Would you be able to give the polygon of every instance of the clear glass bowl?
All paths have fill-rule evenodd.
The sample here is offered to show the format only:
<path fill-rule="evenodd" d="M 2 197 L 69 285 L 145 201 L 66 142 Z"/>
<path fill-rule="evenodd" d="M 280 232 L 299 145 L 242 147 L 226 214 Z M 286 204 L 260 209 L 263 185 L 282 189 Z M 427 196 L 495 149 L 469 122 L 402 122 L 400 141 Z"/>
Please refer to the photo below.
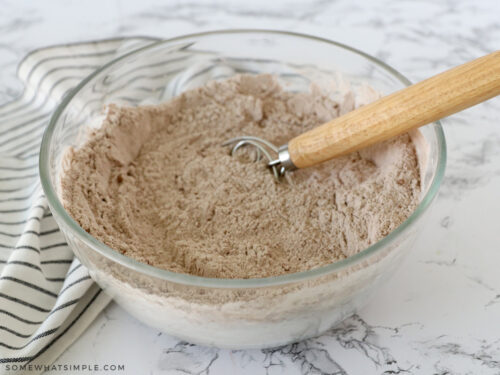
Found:
<path fill-rule="evenodd" d="M 140 263 L 110 248 L 83 230 L 64 209 L 57 192 L 61 158 L 67 147 L 81 144 L 85 127 L 100 124 L 102 107 L 110 102 L 131 105 L 160 102 L 186 89 L 200 85 L 210 78 L 218 79 L 242 72 L 279 74 L 282 80 L 289 83 L 289 90 L 303 90 L 310 81 L 340 74 L 354 86 L 364 81 L 385 95 L 409 85 L 409 81 L 396 71 L 371 56 L 344 45 L 324 39 L 287 32 L 248 30 L 234 30 L 189 35 L 155 43 L 120 57 L 96 71 L 67 96 L 55 112 L 43 138 L 40 157 L 40 172 L 42 184 L 54 217 L 80 261 L 88 268 L 93 279 L 125 309 L 146 324 L 190 342 L 229 348 L 258 348 L 278 346 L 321 334 L 365 305 L 373 291 L 390 276 L 411 247 L 432 202 L 438 191 L 445 170 L 446 151 L 444 135 L 439 122 L 420 129 L 425 142 L 426 168 L 422 176 L 422 199 L 417 209 L 408 219 L 388 236 L 352 257 L 309 271 L 262 279 L 212 279 L 171 272 Z"/>

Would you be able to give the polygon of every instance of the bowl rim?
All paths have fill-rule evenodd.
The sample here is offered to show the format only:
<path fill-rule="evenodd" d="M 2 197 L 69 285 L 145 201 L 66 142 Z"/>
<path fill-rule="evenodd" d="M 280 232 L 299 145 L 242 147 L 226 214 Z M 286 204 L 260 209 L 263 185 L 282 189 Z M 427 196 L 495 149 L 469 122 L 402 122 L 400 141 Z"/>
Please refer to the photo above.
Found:
<path fill-rule="evenodd" d="M 427 126 L 432 126 L 437 139 L 438 155 L 436 170 L 429 188 L 427 192 L 411 215 L 394 230 L 385 237 L 358 253 L 342 260 L 309 270 L 271 277 L 243 279 L 218 279 L 173 272 L 151 266 L 121 254 L 89 234 L 74 220 L 64 208 L 58 196 L 50 178 L 49 151 L 55 127 L 61 115 L 72 100 L 92 79 L 118 62 L 129 57 L 154 48 L 161 45 L 184 40 L 214 35 L 237 34 L 262 34 L 279 35 L 307 39 L 332 45 L 351 52 L 368 60 L 389 73 L 406 86 L 411 85 L 410 81 L 404 76 L 393 68 L 374 57 L 357 49 L 341 43 L 324 38 L 306 34 L 279 30 L 255 29 L 223 29 L 189 34 L 157 41 L 123 54 L 100 67 L 84 79 L 63 99 L 54 112 L 44 133 L 41 144 L 39 159 L 39 169 L 41 184 L 47 198 L 49 206 L 57 222 L 61 222 L 71 230 L 74 235 L 88 246 L 105 257 L 129 269 L 150 276 L 179 284 L 202 287 L 227 288 L 252 288 L 267 287 L 298 282 L 336 272 L 358 263 L 377 253 L 395 240 L 422 216 L 436 196 L 443 178 L 445 169 L 447 156 L 445 136 L 440 122 L 437 121 Z"/>

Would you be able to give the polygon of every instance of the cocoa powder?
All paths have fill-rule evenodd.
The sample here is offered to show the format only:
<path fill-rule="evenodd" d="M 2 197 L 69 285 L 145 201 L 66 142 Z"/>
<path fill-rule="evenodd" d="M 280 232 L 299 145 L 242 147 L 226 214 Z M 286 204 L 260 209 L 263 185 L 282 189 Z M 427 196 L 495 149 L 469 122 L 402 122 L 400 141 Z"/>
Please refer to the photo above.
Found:
<path fill-rule="evenodd" d="M 277 183 L 262 162 L 256 164 L 249 149 L 231 157 L 221 143 L 232 137 L 244 135 L 259 136 L 279 146 L 301 133 L 369 101 L 350 92 L 342 98 L 332 98 L 328 92 L 315 86 L 307 93 L 286 92 L 274 77 L 267 75 L 240 75 L 224 81 L 210 83 L 158 106 L 125 107 L 109 106 L 102 127 L 93 131 L 80 147 L 70 149 L 64 159 L 64 170 L 61 176 L 61 193 L 64 205 L 70 214 L 87 232 L 114 249 L 141 262 L 172 271 L 216 278 L 247 278 L 266 277 L 307 270 L 340 260 L 357 253 L 387 235 L 405 220 L 418 205 L 420 194 L 420 172 L 414 145 L 407 134 L 317 166 L 291 173 L 283 182 Z"/>

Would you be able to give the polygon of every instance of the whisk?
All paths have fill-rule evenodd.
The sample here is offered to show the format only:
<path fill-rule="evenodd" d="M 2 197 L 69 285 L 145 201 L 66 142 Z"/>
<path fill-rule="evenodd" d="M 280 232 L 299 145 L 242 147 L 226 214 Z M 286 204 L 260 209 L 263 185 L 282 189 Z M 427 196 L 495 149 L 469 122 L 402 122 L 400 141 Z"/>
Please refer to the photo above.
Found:
<path fill-rule="evenodd" d="M 456 67 L 373 102 L 319 126 L 292 139 L 288 143 L 278 147 L 263 139 L 252 136 L 242 136 L 230 139 L 223 144 L 225 146 L 232 145 L 231 155 L 244 146 L 252 146 L 256 148 L 256 160 L 260 160 L 264 155 L 273 174 L 278 179 L 287 172 L 300 168 L 310 167 L 336 157 L 350 153 L 438 120 L 489 99 L 500 94 L 500 50 Z"/>

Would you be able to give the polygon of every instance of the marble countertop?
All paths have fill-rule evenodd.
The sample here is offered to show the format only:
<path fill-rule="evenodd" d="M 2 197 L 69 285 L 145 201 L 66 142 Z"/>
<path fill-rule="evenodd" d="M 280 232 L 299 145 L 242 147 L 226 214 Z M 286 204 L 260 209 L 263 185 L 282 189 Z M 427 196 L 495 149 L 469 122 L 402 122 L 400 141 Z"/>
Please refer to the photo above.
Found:
<path fill-rule="evenodd" d="M 500 178 L 500 97 L 444 120 L 449 154 L 447 172 L 440 194 L 426 226 L 414 249 L 394 276 L 377 294 L 365 309 L 321 337 L 281 348 L 266 350 L 234 351 L 200 347 L 184 343 L 141 324 L 112 302 L 85 333 L 55 363 L 108 364 L 125 364 L 127 374 L 350 374 L 500 374 Z M 146 35 L 168 37 L 206 30 L 226 28 L 263 28 L 289 30 L 312 34 L 349 44 L 385 61 L 414 81 L 419 80 L 499 48 L 500 32 L 500 2 L 495 0 L 399 1 L 262 1 L 139 1 L 24 2 L 0 0 L 0 103 L 18 96 L 22 89 L 14 71 L 20 60 L 30 50 L 48 45 L 120 36 Z"/>

